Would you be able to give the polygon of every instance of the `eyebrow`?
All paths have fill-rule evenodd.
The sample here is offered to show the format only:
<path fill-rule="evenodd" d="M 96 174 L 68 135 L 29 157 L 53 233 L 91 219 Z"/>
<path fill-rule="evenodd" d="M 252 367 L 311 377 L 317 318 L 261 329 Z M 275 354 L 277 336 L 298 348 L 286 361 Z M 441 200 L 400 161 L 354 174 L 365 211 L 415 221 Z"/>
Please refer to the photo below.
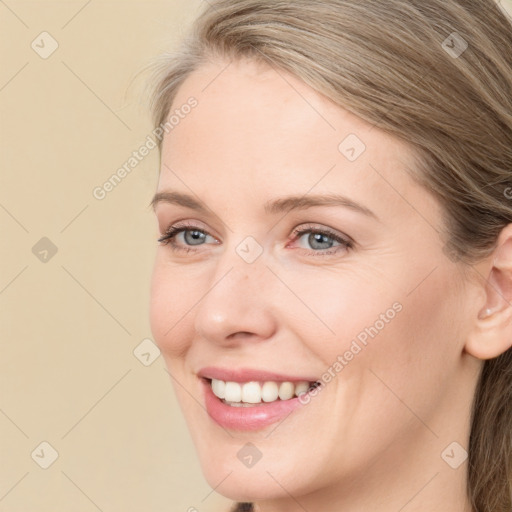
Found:
<path fill-rule="evenodd" d="M 345 196 L 337 194 L 327 194 L 325 195 L 317 195 L 289 196 L 277 199 L 271 200 L 264 204 L 264 210 L 266 214 L 271 215 L 289 211 L 294 209 L 298 210 L 321 206 L 333 206 L 344 207 L 378 220 L 377 216 L 373 211 L 366 207 Z M 150 204 L 154 210 L 159 203 L 174 204 L 195 210 L 206 215 L 212 211 L 191 195 L 173 191 L 164 191 L 155 194 Z"/>

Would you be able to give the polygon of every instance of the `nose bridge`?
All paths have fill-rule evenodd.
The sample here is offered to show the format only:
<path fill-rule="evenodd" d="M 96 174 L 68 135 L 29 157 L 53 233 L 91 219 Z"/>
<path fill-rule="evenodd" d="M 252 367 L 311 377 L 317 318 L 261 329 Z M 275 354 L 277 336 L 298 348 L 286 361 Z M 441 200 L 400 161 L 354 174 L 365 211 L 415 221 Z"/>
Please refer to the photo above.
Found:
<path fill-rule="evenodd" d="M 271 336 L 274 326 L 270 290 L 262 284 L 269 279 L 269 271 L 266 267 L 262 251 L 254 258 L 256 245 L 251 240 L 243 241 L 234 248 L 227 249 L 218 259 L 207 288 L 195 311 L 195 327 L 197 332 L 207 339 L 221 343 L 238 332 L 250 333 L 259 338 Z"/>
<path fill-rule="evenodd" d="M 262 245 L 253 236 L 247 236 L 240 241 L 230 243 L 218 258 L 216 267 L 211 280 L 211 287 L 212 291 L 216 288 L 221 287 L 217 290 L 222 296 L 226 288 L 232 289 L 239 297 L 243 297 L 244 287 L 248 293 L 252 290 L 256 292 L 256 284 L 261 283 L 268 278 L 267 273 L 269 272 L 266 266 L 266 259 Z"/>

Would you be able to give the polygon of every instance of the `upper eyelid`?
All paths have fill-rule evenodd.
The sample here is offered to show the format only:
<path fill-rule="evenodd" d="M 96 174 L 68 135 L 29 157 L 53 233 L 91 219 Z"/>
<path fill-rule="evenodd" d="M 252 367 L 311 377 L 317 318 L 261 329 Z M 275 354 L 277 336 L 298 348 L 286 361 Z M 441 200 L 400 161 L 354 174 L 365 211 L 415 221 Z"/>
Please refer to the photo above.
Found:
<path fill-rule="evenodd" d="M 326 232 L 330 234 L 351 240 L 351 237 L 333 228 L 312 223 L 299 224 L 299 225 L 291 230 L 292 233 L 298 233 L 304 231 L 317 231 Z M 163 234 L 172 230 L 196 230 L 217 238 L 216 235 L 212 234 L 208 228 L 201 227 L 200 222 L 198 221 L 176 221 L 168 226 L 165 230 Z"/>

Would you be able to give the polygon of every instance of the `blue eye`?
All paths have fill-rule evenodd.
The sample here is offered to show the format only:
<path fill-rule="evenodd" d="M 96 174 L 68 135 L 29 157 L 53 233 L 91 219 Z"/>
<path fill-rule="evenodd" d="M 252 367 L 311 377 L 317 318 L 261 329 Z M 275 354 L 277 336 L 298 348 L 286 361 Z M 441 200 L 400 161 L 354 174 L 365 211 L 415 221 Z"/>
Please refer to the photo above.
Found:
<path fill-rule="evenodd" d="M 293 230 L 294 240 L 299 240 L 308 234 L 306 241 L 312 249 L 307 254 L 320 255 L 332 254 L 353 248 L 353 241 L 348 237 L 344 237 L 326 228 L 310 227 L 302 227 L 302 229 Z M 194 225 L 173 225 L 157 240 L 163 245 L 169 245 L 171 250 L 176 252 L 180 251 L 191 252 L 195 252 L 194 246 L 199 246 L 204 244 L 209 236 L 213 239 L 215 244 L 219 243 L 216 239 L 204 230 Z M 183 240 L 182 244 L 176 242 L 176 237 L 183 232 Z"/>
<path fill-rule="evenodd" d="M 202 245 L 206 238 L 209 234 L 196 226 L 172 226 L 157 240 L 163 245 L 169 245 L 172 250 L 176 251 L 183 250 L 187 252 L 191 250 L 194 251 L 189 247 Z M 186 246 L 184 247 L 176 243 L 175 239 L 182 231 L 184 234 L 184 239 Z"/>
<path fill-rule="evenodd" d="M 308 252 L 311 254 L 318 255 L 332 254 L 341 251 L 353 248 L 353 244 L 351 240 L 340 235 L 325 228 L 311 227 L 298 229 L 293 232 L 296 240 L 305 239 L 307 243 L 313 250 Z M 308 237 L 304 237 L 307 233 Z M 334 245 L 335 242 L 339 245 Z"/>

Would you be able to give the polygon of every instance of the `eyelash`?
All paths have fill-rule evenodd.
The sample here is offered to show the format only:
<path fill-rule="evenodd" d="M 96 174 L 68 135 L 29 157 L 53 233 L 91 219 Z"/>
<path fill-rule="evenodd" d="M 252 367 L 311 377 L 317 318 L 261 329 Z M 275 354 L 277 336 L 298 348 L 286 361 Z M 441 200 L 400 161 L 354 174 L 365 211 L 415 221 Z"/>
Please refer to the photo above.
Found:
<path fill-rule="evenodd" d="M 341 244 L 333 248 L 323 250 L 312 250 L 308 251 L 308 255 L 324 255 L 335 254 L 342 250 L 348 250 L 353 249 L 354 245 L 353 241 L 347 238 L 342 237 L 336 233 L 326 228 L 317 228 L 306 226 L 299 229 L 294 229 L 292 233 L 294 236 L 293 241 L 300 239 L 306 233 L 310 233 L 326 235 L 330 238 Z M 163 245 L 169 245 L 171 250 L 177 252 L 179 251 L 187 253 L 196 251 L 191 247 L 183 247 L 177 244 L 174 240 L 179 233 L 187 231 L 197 231 L 205 235 L 213 236 L 206 231 L 192 224 L 171 225 L 164 234 L 157 241 Z"/>

